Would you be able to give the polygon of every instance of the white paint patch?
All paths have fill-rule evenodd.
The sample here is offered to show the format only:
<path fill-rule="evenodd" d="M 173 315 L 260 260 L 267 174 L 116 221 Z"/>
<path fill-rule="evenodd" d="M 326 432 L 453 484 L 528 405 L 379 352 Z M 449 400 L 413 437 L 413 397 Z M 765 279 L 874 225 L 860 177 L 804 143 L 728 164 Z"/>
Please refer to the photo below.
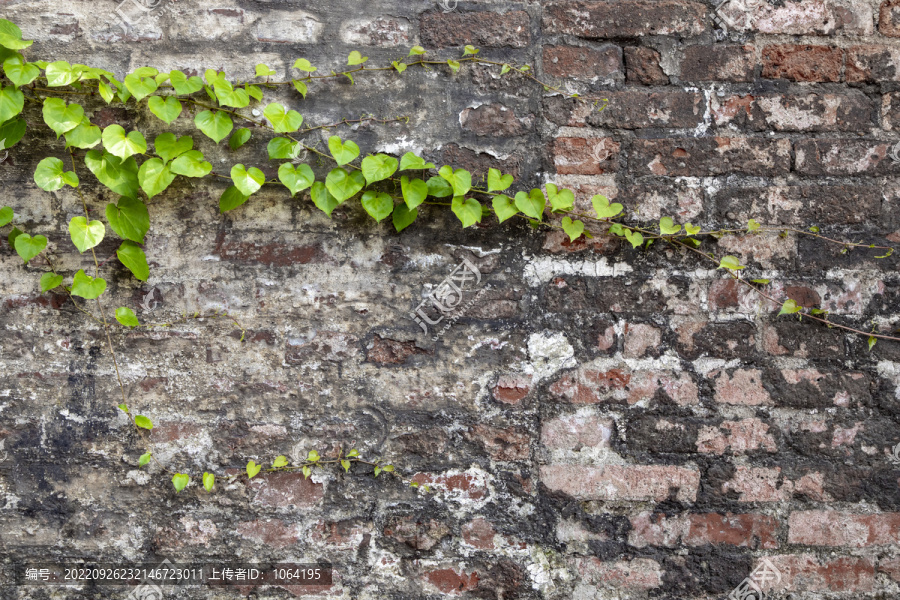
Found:
<path fill-rule="evenodd" d="M 524 277 L 530 286 L 535 287 L 546 283 L 555 276 L 564 275 L 578 275 L 594 277 L 610 277 L 621 276 L 634 270 L 630 265 L 622 263 L 610 263 L 605 257 L 595 261 L 571 261 L 547 257 L 531 258 L 524 268 Z"/>
<path fill-rule="evenodd" d="M 532 334 L 528 340 L 528 351 L 531 361 L 527 370 L 532 376 L 532 382 L 533 386 L 562 369 L 575 367 L 574 350 L 564 334 L 560 332 L 543 332 Z"/>

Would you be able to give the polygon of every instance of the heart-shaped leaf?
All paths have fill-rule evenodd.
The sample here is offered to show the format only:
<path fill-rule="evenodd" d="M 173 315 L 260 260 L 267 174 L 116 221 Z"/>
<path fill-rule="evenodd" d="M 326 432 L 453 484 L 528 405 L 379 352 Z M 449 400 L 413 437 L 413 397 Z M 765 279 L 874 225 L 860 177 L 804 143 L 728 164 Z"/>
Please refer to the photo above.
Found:
<path fill-rule="evenodd" d="M 193 148 L 193 139 L 187 135 L 176 138 L 174 134 L 170 132 L 166 132 L 157 136 L 154 142 L 155 153 L 167 162 L 171 161 L 177 157 Z"/>
<path fill-rule="evenodd" d="M 453 189 L 454 196 L 461 196 L 467 193 L 471 188 L 471 173 L 463 169 L 458 169 L 454 170 L 450 165 L 444 165 L 439 171 L 439 175 L 449 183 Z"/>
<path fill-rule="evenodd" d="M 152 96 L 148 102 L 148 106 L 151 112 L 163 121 L 170 124 L 182 113 L 183 107 L 180 101 L 173 96 L 168 96 L 164 97 L 158 96 Z"/>
<path fill-rule="evenodd" d="M 142 428 L 146 429 L 151 430 L 153 429 L 153 425 L 151 420 L 147 417 L 143 415 L 137 415 L 134 420 L 136 426 Z"/>
<path fill-rule="evenodd" d="M 624 229 L 624 237 L 632 244 L 633 248 L 637 248 L 643 243 L 644 239 L 641 233 L 637 232 L 628 229 Z"/>
<path fill-rule="evenodd" d="M 57 137 L 73 129 L 83 122 L 84 116 L 84 110 L 80 105 L 75 103 L 67 105 L 63 100 L 56 98 L 45 98 L 43 105 L 42 114 L 45 122 L 53 131 L 57 133 Z"/>
<path fill-rule="evenodd" d="M 118 307 L 115 312 L 115 319 L 121 324 L 128 327 L 138 327 L 140 324 L 135 314 L 132 309 L 125 307 Z"/>
<path fill-rule="evenodd" d="M 25 119 L 15 119 L 0 125 L 0 140 L 4 141 L 4 149 L 11 148 L 21 140 L 27 129 L 27 125 Z"/>
<path fill-rule="evenodd" d="M 567 189 L 558 190 L 556 184 L 546 183 L 547 198 L 550 203 L 552 211 L 556 212 L 563 211 L 567 211 L 572 209 L 574 204 L 574 195 L 572 191 Z"/>
<path fill-rule="evenodd" d="M 316 206 L 330 217 L 332 212 L 340 203 L 327 189 L 324 183 L 316 180 L 311 189 L 311 198 Z"/>
<path fill-rule="evenodd" d="M 681 230 L 681 225 L 674 223 L 672 217 L 662 217 L 659 223 L 661 235 L 673 235 L 678 234 Z"/>
<path fill-rule="evenodd" d="M 231 178 L 235 185 L 242 194 L 249 196 L 259 190 L 265 181 L 265 176 L 259 168 L 252 167 L 248 170 L 241 164 L 235 164 L 231 170 Z"/>
<path fill-rule="evenodd" d="M 301 94 L 303 98 L 307 98 L 306 97 L 308 90 L 307 85 L 303 82 L 295 80 L 292 80 L 292 83 L 296 90 Z"/>
<path fill-rule="evenodd" d="M 133 155 L 146 153 L 147 145 L 145 138 L 139 131 L 131 131 L 126 135 L 124 128 L 117 124 L 111 124 L 103 130 L 102 139 L 104 147 L 109 153 L 124 160 Z"/>
<path fill-rule="evenodd" d="M 72 241 L 81 254 L 88 249 L 95 247 L 102 241 L 105 235 L 105 228 L 102 222 L 95 220 L 88 222 L 85 217 L 81 216 L 71 218 L 69 225 L 69 230 Z"/>
<path fill-rule="evenodd" d="M 519 210 L 514 204 L 512 199 L 505 195 L 500 194 L 494 197 L 492 201 L 492 206 L 499 222 L 501 223 L 510 218 L 518 214 Z"/>
<path fill-rule="evenodd" d="M 126 240 L 121 245 L 116 253 L 121 263 L 129 269 L 138 280 L 145 281 L 149 278 L 149 266 L 143 249 L 137 244 L 131 241 Z"/>
<path fill-rule="evenodd" d="M 134 97 L 137 102 L 156 91 L 158 89 L 158 85 L 154 77 L 140 77 L 135 72 L 126 76 L 124 80 L 124 84 L 127 89 Z"/>
<path fill-rule="evenodd" d="M 46 191 L 55 191 L 60 189 L 65 185 L 69 185 L 72 187 L 77 187 L 79 182 L 76 174 L 73 171 L 65 172 L 63 163 L 60 159 L 53 157 L 48 157 L 39 162 L 34 175 L 34 182 L 42 189 Z"/>
<path fill-rule="evenodd" d="M 359 156 L 360 150 L 357 144 L 352 141 L 342 142 L 338 136 L 331 136 L 328 143 L 329 149 L 336 162 L 340 166 L 350 162 Z"/>
<path fill-rule="evenodd" d="M 279 468 L 287 466 L 289 462 L 286 456 L 280 455 L 272 462 L 272 467 Z"/>
<path fill-rule="evenodd" d="M 368 191 L 363 194 L 361 201 L 363 207 L 369 215 L 373 217 L 378 223 L 393 212 L 394 208 L 393 200 L 390 195 L 380 192 Z"/>
<path fill-rule="evenodd" d="M 426 52 L 424 48 L 420 46 L 416 45 L 411 48 L 409 53 L 408 56 L 424 55 Z"/>
<path fill-rule="evenodd" d="M 617 203 L 610 204 L 609 199 L 602 195 L 596 195 L 592 197 L 591 201 L 598 218 L 603 219 L 615 217 L 623 211 L 623 207 L 621 204 Z"/>
<path fill-rule="evenodd" d="M 243 204 L 248 200 L 249 196 L 242 194 L 238 188 L 234 186 L 230 186 L 222 195 L 219 202 L 220 212 L 224 212 L 235 209 Z"/>
<path fill-rule="evenodd" d="M 544 208 L 545 210 L 546 202 L 543 192 L 538 189 L 532 189 L 530 193 L 518 192 L 515 197 L 515 203 L 517 208 L 523 213 L 528 216 L 538 220 L 542 219 Z"/>
<path fill-rule="evenodd" d="M 433 176 L 427 181 L 428 195 L 440 198 L 453 195 L 453 189 L 449 183 L 442 177 L 438 176 Z"/>
<path fill-rule="evenodd" d="M 172 173 L 189 177 L 203 177 L 209 174 L 212 169 L 211 163 L 205 161 L 202 152 L 195 150 L 189 150 L 176 158 L 170 165 L 170 169 Z"/>
<path fill-rule="evenodd" d="M 784 302 L 778 315 L 787 314 L 794 314 L 799 312 L 802 310 L 802 306 L 793 299 L 789 299 Z"/>
<path fill-rule="evenodd" d="M 249 92 L 243 88 L 234 88 L 231 83 L 223 79 L 216 82 L 214 86 L 215 91 L 215 95 L 221 105 L 239 108 L 245 107 L 249 105 Z"/>
<path fill-rule="evenodd" d="M 327 189 L 339 202 L 343 202 L 350 198 L 363 189 L 365 182 L 364 177 L 360 171 L 353 171 L 349 172 L 344 169 L 339 168 L 335 168 L 327 175 L 325 184 Z"/>
<path fill-rule="evenodd" d="M 178 70 L 174 70 L 169 73 L 171 83 L 178 95 L 188 95 L 197 92 L 203 88 L 203 80 L 196 76 L 193 76 L 189 78 L 182 72 Z"/>
<path fill-rule="evenodd" d="M 463 196 L 455 196 L 452 201 L 451 205 L 451 209 L 457 216 L 460 220 L 464 228 L 468 227 L 477 222 L 481 222 L 483 212 L 481 204 L 476 200 L 472 198 L 466 198 Z"/>
<path fill-rule="evenodd" d="M 92 150 L 85 155 L 85 164 L 103 185 L 120 195 L 133 198 L 137 196 L 139 187 L 138 178 L 138 165 L 133 157 L 123 160 L 104 151 Z"/>
<path fill-rule="evenodd" d="M 77 272 L 74 277 L 72 286 L 70 290 L 71 294 L 89 300 L 96 299 L 105 291 L 107 284 L 105 280 L 101 278 L 94 278 L 86 274 L 83 269 Z"/>
<path fill-rule="evenodd" d="M 435 168 L 435 163 L 427 162 L 422 158 L 412 152 L 407 152 L 401 157 L 399 170 L 423 170 Z"/>
<path fill-rule="evenodd" d="M 149 211 L 141 199 L 122 197 L 117 204 L 109 203 L 106 208 L 106 217 L 112 228 L 119 237 L 143 244 L 144 238 L 150 227 Z"/>
<path fill-rule="evenodd" d="M 752 233 L 753 232 L 759 229 L 760 229 L 761 225 L 754 219 L 750 218 L 748 223 L 747 230 L 747 231 Z"/>
<path fill-rule="evenodd" d="M 569 217 L 567 216 L 562 218 L 561 226 L 572 242 L 573 242 L 581 236 L 584 231 L 584 223 L 579 220 L 574 221 Z"/>
<path fill-rule="evenodd" d="M 298 58 L 292 67 L 308 73 L 314 72 L 318 69 L 312 65 L 307 59 L 303 58 Z"/>
<path fill-rule="evenodd" d="M 284 163 L 279 167 L 278 174 L 279 180 L 290 190 L 292 198 L 298 192 L 311 187 L 314 182 L 315 177 L 311 168 L 307 164 L 302 164 L 296 167 L 289 163 Z"/>
<path fill-rule="evenodd" d="M 22 39 L 22 33 L 18 26 L 11 22 L 5 19 L 0 19 L 0 46 L 4 47 L 11 50 L 20 50 L 29 47 L 33 42 L 32 40 L 26 41 Z"/>
<path fill-rule="evenodd" d="M 213 490 L 215 482 L 215 475 L 211 473 L 204 472 L 202 480 L 204 488 L 209 492 Z"/>
<path fill-rule="evenodd" d="M 38 66 L 32 63 L 27 63 L 21 54 L 15 54 L 3 62 L 3 67 L 7 76 L 16 86 L 21 87 L 29 84 L 40 75 L 40 70 Z"/>
<path fill-rule="evenodd" d="M 197 114 L 195 118 L 195 125 L 206 135 L 218 143 L 228 135 L 233 130 L 233 122 L 227 113 L 220 111 L 215 112 L 207 110 Z"/>
<path fill-rule="evenodd" d="M 252 479 L 254 477 L 259 473 L 261 469 L 261 465 L 256 464 L 252 459 L 247 463 L 246 470 L 248 477 Z"/>
<path fill-rule="evenodd" d="M 684 226 L 686 232 L 689 236 L 698 234 L 701 230 L 701 226 L 695 226 L 688 222 Z"/>
<path fill-rule="evenodd" d="M 152 453 L 148 452 L 149 453 L 142 454 L 139 458 L 139 465 L 140 467 L 144 466 L 150 462 L 152 455 Z M 120 408 L 122 408 L 121 406 L 120 404 Z"/>
<path fill-rule="evenodd" d="M 348 59 L 348 65 L 351 66 L 362 64 L 368 60 L 368 57 L 363 57 L 359 52 L 354 50 L 349 54 Z"/>
<path fill-rule="evenodd" d="M 406 64 L 402 62 L 396 61 L 392 61 L 392 66 L 396 69 L 398 73 L 402 73 L 408 68 Z"/>
<path fill-rule="evenodd" d="M 488 192 L 501 191 L 508 189 L 514 181 L 513 176 L 508 174 L 504 175 L 497 169 L 491 167 L 488 172 L 487 186 Z"/>
<path fill-rule="evenodd" d="M 13 86 L 8 86 L 0 89 L 0 123 L 4 122 L 14 117 L 22 112 L 24 105 L 24 94 Z"/>
<path fill-rule="evenodd" d="M 40 283 L 41 292 L 43 293 L 55 288 L 62 284 L 63 280 L 63 277 L 51 272 L 46 272 L 41 276 Z"/>
<path fill-rule="evenodd" d="M 235 131 L 230 138 L 228 143 L 231 150 L 235 151 L 245 144 L 251 137 L 251 131 L 247 128 L 240 128 Z"/>
<path fill-rule="evenodd" d="M 60 87 L 69 85 L 79 80 L 82 70 L 82 66 L 71 65 L 65 61 L 56 61 L 48 64 L 45 68 L 45 75 L 48 83 L 48 87 Z"/>
<path fill-rule="evenodd" d="M 458 61 L 451 59 L 447 59 L 447 63 L 448 65 L 454 73 L 458 72 L 460 68 L 460 64 Z"/>
<path fill-rule="evenodd" d="M 14 210 L 10 207 L 3 207 L 0 211 L 0 228 L 11 222 L 14 217 Z"/>
<path fill-rule="evenodd" d="M 416 209 L 426 198 L 428 194 L 428 186 L 425 181 L 418 179 L 411 180 L 405 176 L 401 176 L 401 189 L 404 200 L 409 210 Z"/>
<path fill-rule="evenodd" d="M 732 270 L 740 270 L 746 268 L 745 266 L 741 265 L 738 258 L 730 255 L 726 255 L 721 258 L 719 268 L 724 268 Z"/>
<path fill-rule="evenodd" d="M 157 158 L 151 158 L 143 163 L 140 168 L 138 174 L 138 179 L 141 187 L 149 198 L 162 193 L 174 180 L 176 175 L 171 172 L 168 164 Z"/>
<path fill-rule="evenodd" d="M 180 492 L 185 489 L 188 484 L 190 480 L 190 476 L 186 474 L 176 473 L 172 478 L 172 482 L 176 492 Z"/>
<path fill-rule="evenodd" d="M 17 230 L 10 234 L 10 238 L 14 240 L 13 244 L 16 251 L 26 264 L 32 259 L 38 255 L 46 248 L 48 241 L 46 237 L 41 235 L 36 235 L 33 237 L 20 231 L 17 235 L 13 236 Z"/>
<path fill-rule="evenodd" d="M 287 133 L 296 132 L 303 122 L 303 118 L 297 111 L 291 110 L 285 112 L 285 107 L 278 103 L 270 103 L 265 109 L 263 115 L 272 123 L 274 130 L 278 133 Z"/>
<path fill-rule="evenodd" d="M 417 208 L 409 209 L 407 205 L 403 203 L 399 203 L 394 206 L 392 217 L 392 221 L 397 232 L 401 231 L 410 225 L 414 221 L 418 214 Z"/>
<path fill-rule="evenodd" d="M 80 125 L 65 134 L 66 142 L 66 147 L 73 147 L 83 149 L 87 149 L 92 148 L 101 142 L 101 131 L 99 127 L 92 125 L 88 119 L 84 119 Z"/>
<path fill-rule="evenodd" d="M 385 154 L 377 154 L 365 157 L 361 163 L 361 169 L 368 185 L 378 181 L 385 180 L 396 172 L 398 167 L 398 161 L 394 158 Z"/>
<path fill-rule="evenodd" d="M 264 64 L 257 64 L 255 69 L 256 77 L 268 77 L 276 75 L 276 71 Z"/>
<path fill-rule="evenodd" d="M 303 148 L 302 144 L 294 142 L 286 138 L 276 137 L 269 141 L 267 148 L 270 159 L 293 159 L 297 157 Z"/>

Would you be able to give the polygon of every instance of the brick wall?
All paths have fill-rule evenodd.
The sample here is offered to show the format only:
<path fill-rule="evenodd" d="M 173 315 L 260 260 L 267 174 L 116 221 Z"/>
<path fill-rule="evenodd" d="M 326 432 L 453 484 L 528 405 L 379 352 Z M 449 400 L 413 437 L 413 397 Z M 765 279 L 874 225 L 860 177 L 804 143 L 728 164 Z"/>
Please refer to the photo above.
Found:
<path fill-rule="evenodd" d="M 349 207 L 327 218 L 308 201 L 265 189 L 224 217 L 216 210 L 223 183 L 177 184 L 151 202 L 150 281 L 142 286 L 119 267 L 110 267 L 110 306 L 131 306 L 143 321 L 170 321 L 183 311 L 228 309 L 249 332 L 243 344 L 235 327 L 219 320 L 114 335 L 130 404 L 158 424 L 148 439 L 160 461 L 184 471 L 237 472 L 245 463 L 352 446 L 390 458 L 405 477 L 433 487 L 430 495 L 356 468 L 347 474 L 264 474 L 205 493 L 196 483 L 178 495 L 158 468 L 135 466 L 145 444 L 116 409 L 118 390 L 104 334 L 60 295 L 37 293 L 38 266 L 25 268 L 6 243 L 0 249 L 0 557 L 5 567 L 24 559 L 332 561 L 336 584 L 314 598 L 714 599 L 726 596 L 766 558 L 781 574 L 767 589 L 784 598 L 890 598 L 900 594 L 900 466 L 889 459 L 900 438 L 900 346 L 882 341 L 869 353 L 865 339 L 785 317 L 693 257 L 657 247 L 640 253 L 604 237 L 570 243 L 560 234 L 492 220 L 463 231 L 449 210 L 422 208 L 424 218 L 401 234 Z M 368 152 L 417 150 L 432 160 L 483 172 L 493 166 L 516 175 L 525 189 L 550 180 L 574 189 L 579 206 L 597 192 L 623 203 L 638 223 L 668 215 L 713 227 L 760 223 L 819 227 L 834 237 L 888 243 L 900 237 L 900 164 L 890 156 L 900 136 L 900 3 L 890 0 L 809 0 L 726 4 L 718 15 L 731 23 L 723 33 L 711 4 L 690 0 L 398 2 L 167 0 L 124 34 L 110 1 L 0 1 L 0 12 L 37 40 L 29 56 L 89 63 L 122 74 L 142 65 L 200 71 L 211 66 L 248 79 L 259 61 L 283 73 L 299 57 L 336 69 L 353 48 L 383 64 L 418 44 L 445 58 L 471 43 L 488 59 L 533 64 L 538 75 L 579 93 L 603 93 L 610 105 L 600 114 L 485 67 L 372 75 L 311 86 L 309 97 L 283 96 L 312 125 L 355 117 L 409 115 L 411 122 L 340 129 Z M 801 237 L 724 237 L 715 250 L 737 255 L 755 276 L 775 279 L 775 290 L 867 329 L 872 318 L 886 331 L 894 329 L 900 294 L 897 262 Z M 89 264 L 70 247 L 64 225 L 81 207 L 74 193 L 37 190 L 31 176 L 40 157 L 61 152 L 32 112 L 28 137 L 0 166 L 2 197 L 35 231 L 48 235 L 68 273 Z M 437 342 L 408 316 L 429 286 L 435 286 L 464 258 L 478 266 L 486 292 Z M 219 171 L 239 161 L 275 173 L 265 158 L 265 136 L 234 153 L 193 136 Z M 148 113 L 88 103 L 93 122 L 159 130 Z M 183 598 L 303 596 L 304 589 L 181 590 Z M 111 198 L 85 174 L 89 207 L 99 212 Z M 42 591 L 16 589 L 5 580 L 3 598 L 50 598 Z M 103 589 L 51 597 L 117 597 Z M 116 250 L 111 239 L 98 248 L 104 258 Z"/>

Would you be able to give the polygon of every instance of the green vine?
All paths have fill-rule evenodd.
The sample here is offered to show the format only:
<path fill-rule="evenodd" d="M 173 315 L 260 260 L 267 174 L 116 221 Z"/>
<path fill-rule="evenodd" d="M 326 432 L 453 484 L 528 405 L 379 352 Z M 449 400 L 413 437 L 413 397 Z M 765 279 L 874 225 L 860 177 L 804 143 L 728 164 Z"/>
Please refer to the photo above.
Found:
<path fill-rule="evenodd" d="M 40 256 L 47 265 L 38 282 L 42 293 L 62 288 L 75 308 L 103 327 L 123 401 L 117 406 L 130 417 L 137 431 L 145 434 L 155 426 L 147 416 L 131 412 L 111 336 L 112 323 L 101 299 L 107 286 L 95 248 L 108 236 L 107 225 L 121 240 L 115 257 L 137 280 L 148 281 L 150 270 L 143 244 L 151 225 L 147 203 L 167 190 L 178 176 L 198 179 L 211 176 L 232 182 L 218 200 L 222 213 L 243 205 L 264 186 L 285 187 L 290 198 L 307 191 L 314 205 L 330 217 L 335 209 L 358 195 L 362 208 L 378 223 L 389 217 L 398 233 L 414 223 L 421 205 L 449 206 L 465 229 L 492 215 L 500 223 L 516 217 L 534 226 L 561 229 L 571 242 L 596 235 L 620 236 L 635 248 L 647 248 L 657 240 L 702 257 L 769 302 L 781 307 L 779 314 L 796 314 L 848 332 L 868 336 L 870 350 L 877 339 L 900 340 L 893 336 L 861 330 L 832 321 L 826 311 L 804 308 L 793 299 L 773 297 L 768 279 L 745 280 L 739 273 L 745 268 L 734 255 L 718 257 L 702 248 L 704 240 L 735 234 L 799 234 L 843 246 L 844 252 L 857 247 L 881 250 L 880 259 L 892 255 L 893 248 L 838 240 L 821 235 L 818 228 L 801 229 L 764 227 L 751 218 L 746 229 L 703 230 L 698 226 L 664 217 L 652 227 L 624 223 L 624 207 L 599 194 L 592 198 L 593 215 L 576 212 L 574 192 L 548 183 L 541 189 L 505 193 L 515 184 L 513 176 L 492 168 L 484 181 L 474 183 L 471 172 L 448 165 L 438 166 L 409 151 L 399 158 L 382 153 L 364 155 L 354 141 L 331 134 L 325 150 L 305 142 L 302 135 L 359 123 L 409 122 L 409 117 L 378 118 L 374 116 L 304 127 L 302 114 L 274 101 L 263 106 L 264 91 L 289 86 L 303 99 L 318 81 L 347 78 L 354 85 L 357 77 L 372 72 L 392 72 L 399 77 L 410 68 L 459 70 L 468 63 L 497 68 L 500 76 L 519 77 L 540 85 L 544 91 L 560 94 L 603 110 L 608 100 L 569 93 L 534 76 L 531 67 L 478 58 L 479 50 L 467 45 L 461 57 L 430 60 L 421 46 L 384 66 L 367 66 L 368 57 L 351 51 L 346 69 L 323 74 L 305 58 L 297 59 L 292 68 L 302 75 L 283 81 L 271 81 L 276 72 L 264 64 L 257 65 L 253 82 L 233 81 L 222 72 L 207 70 L 202 78 L 174 70 L 165 74 L 152 67 L 140 67 L 120 80 L 110 71 L 63 61 L 28 61 L 22 52 L 30 46 L 14 23 L 0 18 L 0 60 L 6 85 L 0 84 L 0 152 L 20 143 L 29 126 L 22 116 L 26 102 L 40 107 L 44 124 L 65 141 L 65 158 L 45 157 L 37 165 L 33 181 L 49 193 L 68 187 L 76 188 L 84 213 L 69 220 L 69 235 L 78 253 L 92 252 L 93 276 L 80 269 L 69 279 L 58 271 L 47 237 L 20 230 L 12 207 L 0 207 L 0 227 L 13 225 L 7 239 L 26 265 Z M 268 180 L 258 167 L 235 163 L 227 174 L 216 172 L 190 136 L 167 131 L 156 136 L 151 147 L 140 130 L 128 131 L 116 123 L 102 129 L 89 120 L 77 97 L 100 98 L 106 103 L 145 107 L 167 126 L 185 119 L 185 105 L 194 112 L 194 127 L 218 145 L 226 140 L 233 152 L 248 142 L 255 133 L 248 127 L 235 128 L 235 120 L 273 134 L 267 145 L 268 159 L 280 162 L 276 179 Z M 379 459 L 364 461 L 357 450 L 339 451 L 333 458 L 323 458 L 315 449 L 294 465 L 284 456 L 276 457 L 266 471 L 300 471 L 307 479 L 315 468 L 338 464 L 347 473 L 354 462 L 371 466 L 376 477 L 383 472 L 397 474 L 393 466 Z M 106 224 L 91 216 L 78 173 L 91 175 L 120 198 L 105 208 Z M 141 323 L 131 308 L 119 307 L 112 312 L 116 322 L 127 329 L 167 327 L 193 319 L 230 319 L 245 334 L 245 328 L 227 311 L 189 315 L 171 323 Z M 299 157 L 304 151 L 334 165 L 323 181 Z M 158 463 L 171 477 L 176 491 L 188 486 L 192 475 L 173 471 Z M 244 471 L 250 480 L 264 467 L 250 460 Z M 199 481 L 210 492 L 216 475 L 205 471 Z M 140 467 L 156 460 L 149 448 L 139 459 Z M 75 299 L 96 302 L 96 314 Z"/>

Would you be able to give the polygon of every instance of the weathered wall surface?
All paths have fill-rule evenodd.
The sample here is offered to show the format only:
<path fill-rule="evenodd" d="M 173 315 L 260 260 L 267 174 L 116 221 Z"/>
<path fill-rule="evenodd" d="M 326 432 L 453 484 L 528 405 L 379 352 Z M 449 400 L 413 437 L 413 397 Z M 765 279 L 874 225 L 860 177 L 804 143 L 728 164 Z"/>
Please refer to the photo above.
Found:
<path fill-rule="evenodd" d="M 766 557 L 780 572 L 776 598 L 888 598 L 900 595 L 900 467 L 889 458 L 900 438 L 900 346 L 882 341 L 869 353 L 864 339 L 782 317 L 695 257 L 655 247 L 640 253 L 602 236 L 578 243 L 513 222 L 462 229 L 450 211 L 431 207 L 403 234 L 365 218 L 359 208 L 339 208 L 331 221 L 308 202 L 265 191 L 223 217 L 216 208 L 224 184 L 180 182 L 150 203 L 152 279 L 143 286 L 117 265 L 108 268 L 113 306 L 131 306 L 145 322 L 172 320 L 184 310 L 227 309 L 249 330 L 247 342 L 225 321 L 114 335 L 131 405 L 158 425 L 143 442 L 119 411 L 113 366 L 101 331 L 60 295 L 37 293 L 38 265 L 26 267 L 5 243 L 0 248 L 0 555 L 4 563 L 37 558 L 133 561 L 230 559 L 334 562 L 337 583 L 316 598 L 724 598 Z M 284 74 L 297 56 L 338 69 L 353 48 L 383 64 L 418 43 L 445 59 L 470 42 L 488 59 L 531 63 L 540 76 L 581 92 L 604 92 L 610 107 L 593 114 L 524 80 L 484 68 L 416 70 L 313 85 L 308 98 L 285 97 L 313 125 L 369 114 L 411 116 L 409 124 L 369 125 L 334 130 L 359 141 L 364 152 L 417 150 L 433 160 L 485 172 L 492 165 L 517 175 L 526 189 L 549 180 L 574 188 L 581 204 L 598 191 L 624 204 L 638 222 L 668 215 L 713 227 L 745 225 L 747 219 L 796 226 L 820 225 L 827 234 L 875 242 L 900 236 L 900 162 L 891 158 L 900 112 L 900 4 L 892 0 L 807 0 L 727 6 L 728 33 L 723 35 L 712 5 L 690 0 L 399 2 L 166 0 L 124 36 L 110 1 L 0 1 L 0 13 L 37 41 L 29 56 L 83 62 L 122 74 L 142 65 L 200 71 L 211 66 L 248 79 L 260 61 Z M 871 317 L 886 331 L 895 326 L 900 290 L 896 261 L 788 235 L 724 237 L 716 251 L 734 254 L 783 292 L 868 329 Z M 437 490 L 429 495 L 355 467 L 349 474 L 265 474 L 205 493 L 196 481 L 179 495 L 156 466 L 135 466 L 148 441 L 161 461 L 177 470 L 240 470 L 247 461 L 355 446 Z M 64 224 L 82 209 L 75 193 L 39 191 L 31 178 L 39 157 L 62 153 L 31 108 L 29 137 L 0 166 L 1 200 L 52 241 L 69 273 L 91 264 L 72 250 Z M 437 343 L 408 316 L 429 286 L 438 285 L 464 257 L 478 265 L 486 293 Z M 193 136 L 222 174 L 237 162 L 267 167 L 264 135 L 234 153 Z M 89 112 L 94 122 L 155 130 L 160 123 L 145 112 L 96 105 Z M 17 588 L 5 583 L 4 598 L 114 597 L 112 592 Z M 182 590 L 179 597 L 289 597 L 302 589 L 213 590 Z M 89 206 L 99 214 L 111 198 L 85 171 Z M 116 250 L 112 240 L 98 248 L 105 258 Z"/>

